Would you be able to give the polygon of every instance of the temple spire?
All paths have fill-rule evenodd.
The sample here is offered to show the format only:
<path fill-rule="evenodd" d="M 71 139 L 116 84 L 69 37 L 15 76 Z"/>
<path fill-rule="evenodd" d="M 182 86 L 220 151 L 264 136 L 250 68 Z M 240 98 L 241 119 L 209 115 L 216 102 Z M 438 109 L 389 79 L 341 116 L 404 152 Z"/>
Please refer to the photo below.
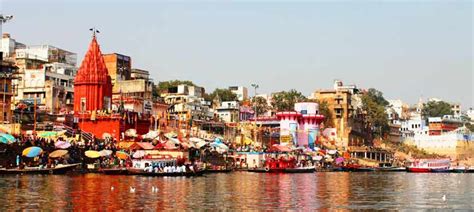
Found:
<path fill-rule="evenodd" d="M 96 33 L 100 33 L 99 29 L 98 31 L 94 26 L 93 28 L 88 29 L 92 32 L 93 36 L 94 39 L 96 37 Z"/>

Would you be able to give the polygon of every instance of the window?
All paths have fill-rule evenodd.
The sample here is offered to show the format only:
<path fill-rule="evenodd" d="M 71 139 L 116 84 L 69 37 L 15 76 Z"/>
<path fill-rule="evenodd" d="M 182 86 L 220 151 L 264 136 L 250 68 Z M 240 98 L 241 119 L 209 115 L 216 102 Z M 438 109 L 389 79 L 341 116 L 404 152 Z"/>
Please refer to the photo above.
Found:
<path fill-rule="evenodd" d="M 83 110 L 83 112 L 86 111 L 86 98 L 84 97 L 82 97 L 80 102 L 81 102 L 80 108 L 82 112 Z"/>

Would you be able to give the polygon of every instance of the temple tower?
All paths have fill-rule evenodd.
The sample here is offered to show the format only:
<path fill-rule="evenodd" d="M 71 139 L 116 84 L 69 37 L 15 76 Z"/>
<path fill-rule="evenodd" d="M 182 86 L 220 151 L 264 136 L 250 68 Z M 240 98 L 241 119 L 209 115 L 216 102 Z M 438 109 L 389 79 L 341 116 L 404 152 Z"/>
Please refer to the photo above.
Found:
<path fill-rule="evenodd" d="M 94 34 L 88 50 L 74 80 L 74 114 L 92 113 L 92 111 L 105 110 L 111 110 L 112 88 L 111 79 L 109 75 L 97 41 L 95 33 Z"/>

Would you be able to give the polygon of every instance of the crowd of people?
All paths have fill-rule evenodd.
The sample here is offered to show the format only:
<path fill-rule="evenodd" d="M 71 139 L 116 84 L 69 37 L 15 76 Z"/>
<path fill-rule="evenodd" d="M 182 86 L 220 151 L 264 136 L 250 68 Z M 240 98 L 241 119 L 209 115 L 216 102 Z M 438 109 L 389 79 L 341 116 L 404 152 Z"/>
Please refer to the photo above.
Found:
<path fill-rule="evenodd" d="M 90 150 L 100 151 L 105 149 L 110 150 L 115 153 L 116 151 L 120 150 L 117 145 L 117 142 L 111 139 L 95 139 L 91 141 L 83 142 L 77 142 L 70 138 L 65 138 L 61 137 L 55 138 L 45 138 L 33 136 L 26 136 L 20 135 L 15 141 L 7 144 L 3 143 L 0 143 L 0 166 L 7 168 L 22 168 L 26 166 L 30 167 L 32 166 L 45 167 L 49 168 L 61 164 L 86 163 L 96 159 L 90 159 L 83 157 L 85 151 Z M 67 141 L 71 145 L 67 148 L 68 154 L 63 157 L 57 158 L 50 158 L 49 154 L 57 149 L 54 144 L 59 141 Z M 23 150 L 33 146 L 39 147 L 43 151 L 36 157 L 30 158 L 22 156 Z M 106 165 L 115 164 L 120 165 L 121 161 L 112 153 L 110 157 L 97 159 L 100 164 Z"/>

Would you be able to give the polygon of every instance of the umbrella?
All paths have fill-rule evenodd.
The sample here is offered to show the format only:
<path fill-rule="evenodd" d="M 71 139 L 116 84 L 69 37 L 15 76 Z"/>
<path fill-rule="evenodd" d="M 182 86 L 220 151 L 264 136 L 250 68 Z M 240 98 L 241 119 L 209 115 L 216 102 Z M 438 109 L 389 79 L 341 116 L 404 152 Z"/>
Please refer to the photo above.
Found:
<path fill-rule="evenodd" d="M 47 132 L 43 132 L 38 135 L 40 137 L 46 138 L 51 137 L 57 136 L 57 132 L 49 131 L 45 131 Z"/>
<path fill-rule="evenodd" d="M 141 158 L 145 156 L 145 152 L 143 151 L 138 151 L 133 154 L 133 158 Z"/>
<path fill-rule="evenodd" d="M 181 142 L 176 138 L 168 138 L 168 140 L 175 144 L 178 144 L 178 146 Z"/>
<path fill-rule="evenodd" d="M 336 164 L 340 164 L 340 163 L 344 162 L 344 158 L 343 157 L 339 157 L 335 159 Z"/>
<path fill-rule="evenodd" d="M 154 139 L 158 137 L 159 136 L 159 132 L 157 131 L 150 131 L 144 135 L 143 136 L 144 139 Z"/>
<path fill-rule="evenodd" d="M 322 157 L 324 156 L 316 156 L 315 155 L 314 160 L 319 161 L 324 158 Z"/>
<path fill-rule="evenodd" d="M 101 156 L 102 157 L 110 156 L 112 154 L 112 150 L 102 150 L 99 152 Z"/>
<path fill-rule="evenodd" d="M 103 139 L 112 138 L 111 134 L 107 133 L 103 133 L 102 136 Z"/>
<path fill-rule="evenodd" d="M 125 135 L 129 137 L 136 137 L 137 135 L 137 131 L 134 129 L 129 129 L 125 131 Z"/>
<path fill-rule="evenodd" d="M 203 140 L 201 141 L 196 143 L 195 146 L 198 148 L 200 148 L 206 145 L 207 143 L 207 142 Z"/>
<path fill-rule="evenodd" d="M 337 153 L 337 150 L 328 150 L 328 154 L 331 154 L 332 155 Z"/>
<path fill-rule="evenodd" d="M 0 143 L 8 144 L 9 143 L 8 139 L 4 138 L 5 137 L 0 137 Z"/>
<path fill-rule="evenodd" d="M 33 146 L 34 147 L 29 147 L 23 150 L 22 155 L 28 157 L 33 158 L 31 157 L 35 157 L 41 154 L 43 150 L 39 147 Z"/>
<path fill-rule="evenodd" d="M 88 158 L 93 158 L 93 159 L 101 157 L 101 156 L 100 152 L 92 150 L 89 150 L 85 152 L 85 156 L 90 157 Z"/>
<path fill-rule="evenodd" d="M 67 154 L 69 152 L 66 150 L 56 150 L 51 153 L 49 155 L 50 158 L 58 158 L 63 156 Z"/>
<path fill-rule="evenodd" d="M 61 149 L 66 149 L 70 147 L 72 145 L 68 142 L 64 141 L 58 141 L 55 143 L 55 147 Z"/>
<path fill-rule="evenodd" d="M 177 134 L 173 132 L 170 132 L 163 135 L 167 138 L 172 138 L 177 137 Z"/>
<path fill-rule="evenodd" d="M 222 139 L 218 137 L 217 136 L 214 140 L 215 143 L 222 143 Z"/>
<path fill-rule="evenodd" d="M 197 143 L 205 140 L 196 137 L 192 137 L 188 139 L 190 140 L 189 141 Z"/>
<path fill-rule="evenodd" d="M 6 134 L 2 133 L 1 132 L 0 137 L 3 138 L 9 142 L 6 143 L 11 143 L 15 142 L 15 137 L 9 134 Z"/>
<path fill-rule="evenodd" d="M 117 153 L 116 151 L 116 156 L 121 159 L 124 160 L 128 159 L 130 157 L 128 153 L 127 155 L 127 153 L 122 151 L 118 151 Z"/>
<path fill-rule="evenodd" d="M 228 148 L 225 144 L 218 142 L 214 142 L 210 145 L 213 147 L 219 148 L 226 151 L 229 150 L 229 146 Z"/>

